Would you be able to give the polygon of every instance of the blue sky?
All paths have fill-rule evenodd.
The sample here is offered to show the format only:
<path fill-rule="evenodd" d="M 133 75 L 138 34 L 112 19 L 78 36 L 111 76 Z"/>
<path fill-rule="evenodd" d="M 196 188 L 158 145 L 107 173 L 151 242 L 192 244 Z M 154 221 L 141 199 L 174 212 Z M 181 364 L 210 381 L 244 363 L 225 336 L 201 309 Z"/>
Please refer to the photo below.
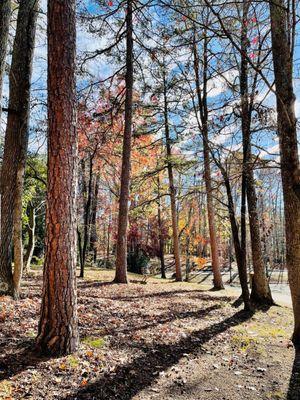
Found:
<path fill-rule="evenodd" d="M 46 9 L 46 0 L 41 0 L 41 6 L 42 12 L 39 17 L 39 26 L 43 29 L 39 29 L 36 44 L 32 83 L 32 99 L 33 105 L 31 123 L 33 129 L 31 134 L 30 147 L 32 151 L 46 151 L 45 140 L 45 113 L 46 91 L 46 60 L 47 56 L 46 47 L 46 19 L 45 15 Z M 78 25 L 77 38 L 78 56 L 87 51 L 93 51 L 104 47 L 107 43 L 107 39 L 98 37 L 87 32 L 83 26 Z M 106 59 L 98 57 L 89 62 L 88 67 L 92 73 L 94 80 L 103 79 L 110 74 L 114 66 L 108 63 Z M 295 79 L 294 83 L 297 100 L 295 105 L 297 117 L 300 117 L 300 43 L 298 34 L 295 52 Z M 211 97 L 212 101 L 222 97 L 223 93 L 222 84 L 222 79 L 215 79 L 211 84 L 212 88 Z M 101 12 L 101 8 L 97 7 L 94 2 L 87 0 L 83 0 L 82 2 L 92 14 Z M 273 151 L 276 150 L 277 141 L 272 138 L 274 137 L 269 137 L 269 140 L 265 138 L 262 144 Z M 270 94 L 265 100 L 265 104 L 274 106 L 275 102 L 274 95 Z M 7 79 L 4 88 L 4 97 L 8 97 Z M 79 79 L 78 84 L 79 86 L 86 83 Z M 5 127 L 2 121 L 2 130 Z"/>

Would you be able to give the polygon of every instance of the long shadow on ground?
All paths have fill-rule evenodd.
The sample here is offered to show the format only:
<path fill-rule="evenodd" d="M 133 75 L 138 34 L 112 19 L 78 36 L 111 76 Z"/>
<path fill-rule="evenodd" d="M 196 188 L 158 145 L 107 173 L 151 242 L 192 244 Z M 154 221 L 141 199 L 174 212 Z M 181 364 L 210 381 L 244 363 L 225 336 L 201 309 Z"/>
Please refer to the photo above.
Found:
<path fill-rule="evenodd" d="M 140 293 L 138 296 L 129 294 L 125 295 L 123 294 L 119 296 L 115 295 L 103 294 L 102 293 L 97 296 L 93 294 L 93 298 L 97 298 L 114 300 L 123 301 L 134 302 L 143 298 L 145 299 L 150 298 L 169 298 L 187 294 L 192 296 L 194 298 L 198 298 L 203 301 L 211 301 L 213 296 L 206 294 L 208 290 L 203 290 L 199 289 L 195 290 L 187 290 L 181 289 L 179 290 L 161 291 L 149 293 Z M 95 288 L 113 284 L 104 282 L 101 283 L 92 281 L 93 282 L 83 282 L 77 286 L 81 289 Z M 233 297 L 231 296 L 225 295 L 223 296 L 216 296 L 215 299 L 217 301 L 223 301 L 228 302 L 232 301 Z"/>
<path fill-rule="evenodd" d="M 98 380 L 89 384 L 72 395 L 64 398 L 64 400 L 68 400 L 75 399 L 79 400 L 83 399 L 104 400 L 128 400 L 138 393 L 152 384 L 158 374 L 177 363 L 184 354 L 191 354 L 201 352 L 201 346 L 217 335 L 225 331 L 230 328 L 248 320 L 253 315 L 240 310 L 232 316 L 222 321 L 212 325 L 206 328 L 195 332 L 189 336 L 172 345 L 160 344 L 156 346 L 142 346 L 137 349 L 143 352 L 142 356 L 137 358 L 127 365 L 118 367 L 114 372 L 105 374 Z"/>
<path fill-rule="evenodd" d="M 26 339 L 18 344 L 17 351 L 12 352 L 0 358 L 0 380 L 7 379 L 25 370 L 36 366 L 42 362 L 50 359 L 46 357 L 40 357 L 34 350 L 34 339 Z M 162 316 L 158 316 L 158 319 L 155 323 L 153 322 L 146 323 L 142 325 L 135 325 L 129 321 L 128 326 L 116 329 L 116 328 L 107 329 L 106 334 L 112 335 L 112 336 L 120 334 L 129 334 L 135 331 L 146 329 L 175 320 L 189 318 L 203 318 L 211 312 L 220 308 L 220 304 L 216 304 L 206 308 L 206 309 L 194 311 L 181 311 L 183 312 L 173 311 Z"/>
<path fill-rule="evenodd" d="M 171 322 L 175 320 L 180 320 L 189 318 L 198 319 L 203 318 L 211 312 L 217 310 L 221 308 L 220 303 L 215 305 L 211 306 L 201 310 L 193 311 L 184 311 L 180 312 L 176 311 L 171 311 L 157 317 L 158 319 L 154 322 L 150 321 L 145 323 L 141 325 L 136 324 L 136 325 L 129 323 L 127 327 L 121 328 L 115 328 L 115 327 L 106 330 L 106 334 L 111 335 L 120 334 L 127 334 L 135 332 L 135 331 L 144 330 Z M 132 317 L 134 318 L 134 314 Z"/>
<path fill-rule="evenodd" d="M 27 369 L 36 367 L 42 362 L 49 360 L 49 357 L 43 357 L 38 355 L 34 348 L 34 339 L 29 339 L 31 340 L 26 339 L 19 344 L 18 347 L 21 350 L 10 353 L 4 357 L 0 358 L 0 381 L 5 380 Z"/>

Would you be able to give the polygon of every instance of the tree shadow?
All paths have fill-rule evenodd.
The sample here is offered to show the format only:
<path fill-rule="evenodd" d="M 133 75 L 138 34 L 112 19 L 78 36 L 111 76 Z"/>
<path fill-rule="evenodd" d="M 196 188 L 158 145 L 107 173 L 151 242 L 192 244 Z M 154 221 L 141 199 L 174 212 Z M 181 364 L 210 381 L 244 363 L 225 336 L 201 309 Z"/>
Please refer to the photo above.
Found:
<path fill-rule="evenodd" d="M 232 307 L 237 308 L 239 308 L 243 303 L 243 298 L 241 294 L 232 304 Z"/>
<path fill-rule="evenodd" d="M 154 322 L 152 322 L 152 318 L 148 323 L 146 322 L 140 325 L 136 324 L 129 317 L 135 318 L 135 313 L 131 316 L 127 313 L 125 316 L 128 321 L 127 325 L 123 328 L 118 327 L 106 328 L 105 333 L 107 335 L 115 336 L 127 334 L 131 334 L 137 331 L 144 330 L 159 326 L 164 324 L 169 323 L 175 320 L 179 320 L 191 318 L 196 319 L 205 318 L 208 314 L 221 308 L 221 304 L 216 304 L 201 310 L 193 311 L 179 311 L 171 310 L 167 313 L 158 316 L 158 319 Z M 145 320 L 147 317 L 145 315 Z"/>
<path fill-rule="evenodd" d="M 160 373 L 174 365 L 186 354 L 194 354 L 202 351 L 201 346 L 219 334 L 249 319 L 254 314 L 240 311 L 230 317 L 204 329 L 193 332 L 190 336 L 183 338 L 175 344 L 160 344 L 156 346 L 143 344 L 140 346 L 136 346 L 138 351 L 143 353 L 140 357 L 136 358 L 130 363 L 120 366 L 113 372 L 103 374 L 100 379 L 85 386 L 72 395 L 65 396 L 64 400 L 78 399 L 111 400 L 129 400 L 144 389 L 150 386 Z"/>
<path fill-rule="evenodd" d="M 119 285 L 113 282 L 109 282 L 105 281 L 106 282 L 100 282 L 97 280 L 89 281 L 85 281 L 84 278 L 77 278 L 77 287 L 80 289 L 96 288 L 110 286 L 115 285 Z"/>
<path fill-rule="evenodd" d="M 122 292 L 119 296 L 113 295 L 107 295 L 101 294 L 98 296 L 93 294 L 93 298 L 97 298 L 115 300 L 122 301 L 135 302 L 136 300 L 152 298 L 169 298 L 178 296 L 186 294 L 191 298 L 197 298 L 204 301 L 212 301 L 212 299 L 219 301 L 232 302 L 233 297 L 225 295 L 223 296 L 219 296 L 213 297 L 208 294 L 204 294 L 210 291 L 206 290 L 188 290 L 178 289 L 180 290 L 149 293 L 141 293 L 137 296 L 138 295 L 123 294 Z M 90 285 L 85 287 L 80 285 L 80 289 L 82 289 L 103 286 L 99 281 L 97 285 Z M 85 297 L 81 292 L 81 297 Z"/>
<path fill-rule="evenodd" d="M 204 282 L 209 278 L 212 278 L 213 275 L 212 272 L 207 272 L 207 274 L 198 281 L 196 282 L 199 284 L 203 283 Z M 203 275 L 202 273 L 201 275 Z M 200 277 L 200 274 L 199 275 Z"/>
<path fill-rule="evenodd" d="M 35 343 L 34 339 L 27 339 L 18 344 L 18 348 L 20 348 L 20 351 L 16 351 L 8 354 L 4 357 L 0 357 L 0 381 L 5 380 L 25 370 L 30 368 L 34 368 L 42 362 L 47 361 L 51 358 L 50 357 L 42 356 L 37 353 L 35 347 Z"/>
<path fill-rule="evenodd" d="M 213 292 L 219 292 L 212 288 L 208 290 L 201 289 L 187 290 L 183 289 L 153 292 L 149 293 L 144 293 L 142 292 L 137 295 L 126 294 L 120 293 L 120 295 L 115 295 L 103 294 L 97 295 L 93 294 L 93 298 L 97 298 L 115 300 L 126 302 L 135 302 L 136 300 L 160 297 L 164 298 L 168 298 L 186 294 L 194 298 L 198 298 L 204 301 L 211 301 L 212 297 L 208 295 L 204 295 L 204 293 Z M 102 287 L 113 286 L 118 284 L 111 282 L 99 282 L 97 279 L 92 281 L 79 281 L 77 285 L 79 289 L 83 290 L 88 289 L 96 289 Z M 233 300 L 233 296 L 224 295 L 222 296 L 217 296 L 217 300 L 221 301 L 230 302 Z M 82 292 L 79 298 L 80 303 L 80 297 L 86 297 Z M 165 283 L 165 285 L 174 284 L 174 282 L 168 282 L 170 283 Z M 145 289 L 148 286 L 144 285 Z M 191 296 L 189 295 L 194 294 Z"/>
<path fill-rule="evenodd" d="M 299 400 L 300 398 L 300 348 L 295 350 L 295 356 L 291 375 L 289 385 L 287 396 L 287 400 Z"/>
<path fill-rule="evenodd" d="M 272 307 L 282 307 L 274 302 L 263 304 L 261 304 L 257 302 L 251 301 L 251 299 L 250 298 L 251 303 L 251 307 L 253 311 L 257 311 L 260 310 L 265 312 L 269 310 Z M 236 299 L 235 299 L 231 305 L 234 308 L 239 308 L 244 303 L 242 295 L 241 295 Z"/>
<path fill-rule="evenodd" d="M 26 338 L 17 344 L 17 351 L 12 352 L 2 357 L 0 355 L 0 380 L 5 380 L 27 369 L 34 368 L 42 362 L 47 361 L 52 357 L 40 356 L 35 350 L 35 341 L 31 338 Z M 135 332 L 135 331 L 147 329 L 170 322 L 177 319 L 196 318 L 203 318 L 211 312 L 217 310 L 221 307 L 219 303 L 202 310 L 192 311 L 179 311 L 173 310 L 163 315 L 159 315 L 158 319 L 155 323 L 150 321 L 142 325 L 135 325 L 129 321 L 129 324 L 123 328 L 115 328 L 107 329 L 106 334 L 116 336 L 119 334 L 130 334 Z"/>

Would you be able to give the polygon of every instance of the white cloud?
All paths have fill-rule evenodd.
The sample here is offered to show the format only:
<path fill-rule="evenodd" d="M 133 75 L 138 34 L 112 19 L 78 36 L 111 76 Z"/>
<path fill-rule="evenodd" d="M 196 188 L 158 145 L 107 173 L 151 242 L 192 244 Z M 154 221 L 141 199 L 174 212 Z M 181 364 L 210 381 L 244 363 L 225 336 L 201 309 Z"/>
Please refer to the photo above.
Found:
<path fill-rule="evenodd" d="M 279 145 L 278 143 L 272 146 L 267 148 L 266 150 L 260 151 L 260 153 L 259 153 L 261 158 L 273 156 L 275 155 L 278 156 L 279 150 Z"/>
<path fill-rule="evenodd" d="M 213 78 L 208 81 L 208 96 L 211 97 L 216 97 L 225 92 L 228 88 L 228 83 L 232 84 L 235 80 L 238 75 L 239 75 L 239 71 L 236 69 L 231 69 L 231 70 L 224 72 L 224 73 Z"/>

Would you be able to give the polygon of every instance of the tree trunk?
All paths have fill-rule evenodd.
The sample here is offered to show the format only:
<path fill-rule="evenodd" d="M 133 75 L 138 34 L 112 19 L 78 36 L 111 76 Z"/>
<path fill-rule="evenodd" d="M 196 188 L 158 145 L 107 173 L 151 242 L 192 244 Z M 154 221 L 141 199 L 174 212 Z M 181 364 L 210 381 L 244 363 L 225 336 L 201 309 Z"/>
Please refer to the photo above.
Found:
<path fill-rule="evenodd" d="M 131 166 L 132 128 L 132 108 L 133 86 L 133 35 L 132 16 L 133 12 L 132 7 L 132 0 L 127 0 L 126 29 L 126 75 L 125 79 L 126 87 L 125 112 L 125 122 L 123 144 L 121 183 L 119 205 L 117 242 L 116 263 L 116 272 L 114 282 L 119 283 L 127 283 L 127 234 L 129 207 L 130 184 Z"/>
<path fill-rule="evenodd" d="M 243 303 L 244 301 L 244 307 L 247 311 L 251 310 L 250 296 L 249 292 L 247 276 L 247 271 L 246 258 L 245 253 L 242 248 L 241 243 L 239 236 L 238 227 L 235 214 L 234 205 L 229 179 L 225 170 L 223 169 L 221 170 L 225 184 L 228 201 L 228 205 L 229 215 L 231 226 L 232 235 L 235 252 L 238 269 L 240 284 L 241 284 Z"/>
<path fill-rule="evenodd" d="M 29 129 L 30 95 L 30 85 L 31 77 L 38 4 L 37 0 L 23 0 L 20 4 L 18 15 L 16 33 L 13 48 L 12 60 L 9 81 L 9 88 L 10 92 L 8 117 L 5 138 L 3 161 L 1 175 L 1 238 L 0 261 L 0 270 L 1 278 L 7 286 L 8 292 L 14 296 L 18 296 L 19 283 L 21 275 L 23 258 L 22 253 L 22 197 L 24 178 L 24 173 L 27 153 Z M 15 244 L 16 276 L 13 280 L 11 260 L 11 247 L 13 236 L 13 225 L 14 227 L 16 243 Z"/>
<path fill-rule="evenodd" d="M 83 237 L 82 256 L 82 260 L 79 277 L 82 278 L 84 277 L 84 269 L 86 260 L 86 256 L 89 243 L 90 233 L 91 208 L 92 198 L 92 194 L 93 172 L 93 157 L 94 156 L 90 155 L 89 166 L 89 177 L 87 191 L 87 197 L 84 209 L 84 232 Z"/>
<path fill-rule="evenodd" d="M 78 250 L 79 256 L 80 272 L 83 268 L 84 269 L 83 259 L 82 242 L 81 232 L 79 228 L 77 226 L 77 234 Z"/>
<path fill-rule="evenodd" d="M 243 142 L 243 165 L 242 186 L 243 190 L 242 213 L 246 212 L 246 208 L 244 203 L 247 197 L 251 243 L 252 261 L 254 273 L 252 284 L 251 296 L 251 300 L 260 305 L 267 304 L 273 304 L 273 302 L 266 274 L 261 245 L 261 239 L 257 208 L 257 201 L 253 168 L 251 146 L 251 121 L 252 107 L 249 101 L 248 68 L 248 61 L 246 57 L 248 46 L 248 29 L 246 24 L 243 24 L 241 36 L 241 58 L 240 81 L 241 107 L 242 128 Z M 247 21 L 250 2 L 247 0 L 243 0 L 243 21 Z M 246 248 L 245 225 L 245 215 L 242 214 L 243 220 L 243 248 Z"/>
<path fill-rule="evenodd" d="M 207 41 L 206 32 L 204 32 L 203 72 L 203 92 L 201 89 L 199 75 L 199 60 L 196 39 L 196 33 L 194 29 L 193 44 L 194 66 L 196 89 L 198 100 L 198 105 L 200 112 L 201 125 L 200 129 L 202 134 L 203 140 L 204 170 L 204 178 L 206 190 L 207 207 L 210 241 L 212 264 L 214 289 L 219 290 L 224 289 L 220 268 L 217 237 L 216 232 L 214 207 L 213 202 L 211 178 L 210 161 L 210 152 L 208 138 L 208 120 L 207 97 L 207 70 L 208 64 Z"/>
<path fill-rule="evenodd" d="M 214 160 L 216 164 L 220 170 L 224 181 L 228 202 L 228 209 L 233 241 L 240 283 L 242 291 L 242 296 L 244 304 L 244 309 L 247 311 L 251 311 L 252 309 L 249 292 L 247 274 L 246 254 L 241 245 L 241 241 L 239 235 L 239 231 L 235 213 L 234 202 L 232 194 L 229 177 L 227 172 L 220 162 L 216 159 L 212 153 Z"/>
<path fill-rule="evenodd" d="M 160 180 L 159 175 L 157 179 L 158 193 L 158 219 L 159 239 L 159 255 L 161 267 L 161 277 L 162 279 L 166 279 L 165 267 L 164 254 L 164 246 L 163 227 L 161 215 L 161 208 L 160 189 Z"/>
<path fill-rule="evenodd" d="M 91 215 L 91 219 L 90 223 L 91 227 L 90 238 L 90 250 L 92 251 L 93 255 L 93 262 L 96 263 L 97 261 L 97 243 L 98 239 L 97 232 L 97 219 L 98 203 L 99 181 L 99 177 L 95 175 L 95 181 L 93 190 L 93 194 Z"/>
<path fill-rule="evenodd" d="M 245 273 L 246 275 L 244 279 L 247 280 L 247 238 L 246 219 L 246 213 L 247 209 L 246 208 L 247 204 L 246 202 L 247 198 L 246 185 L 246 175 L 244 172 L 244 168 L 242 172 L 241 183 L 241 198 L 240 221 L 240 243 L 241 261 L 243 273 Z"/>
<path fill-rule="evenodd" d="M 22 203 L 23 181 L 23 176 L 24 172 L 22 167 L 17 173 L 17 178 L 15 192 L 15 198 L 13 214 L 14 225 L 13 226 L 13 241 L 14 263 L 13 281 L 14 283 L 14 298 L 18 300 L 19 294 L 21 281 L 23 270 L 23 252 L 22 229 Z"/>
<path fill-rule="evenodd" d="M 257 208 L 257 200 L 255 186 L 254 182 L 253 171 L 249 171 L 247 178 L 247 198 L 249 218 L 249 222 L 251 241 L 252 262 L 253 264 L 254 274 L 252 283 L 251 300 L 258 305 L 266 304 L 267 305 L 273 304 L 273 301 L 267 277 L 263 257 L 261 243 L 261 238 L 258 215 Z"/>
<path fill-rule="evenodd" d="M 48 1 L 48 148 L 48 174 L 46 224 L 46 248 L 42 302 L 37 341 L 37 347 L 41 353 L 52 355 L 65 355 L 77 350 L 79 341 L 78 331 L 76 281 L 76 225 L 78 164 L 78 142 L 76 128 L 75 52 L 76 48 L 76 25 L 75 0 L 62 1 L 58 0 Z"/>
<path fill-rule="evenodd" d="M 168 109 L 166 79 L 164 73 L 164 84 L 163 82 L 164 90 L 164 122 L 166 143 L 167 161 L 167 165 L 169 184 L 169 189 L 171 208 L 172 229 L 173 235 L 173 248 L 175 263 L 176 281 L 182 281 L 182 276 L 180 256 L 180 249 L 178 231 L 177 217 L 176 200 L 176 191 L 174 183 L 173 167 L 171 157 L 172 159 L 171 141 L 169 127 L 169 122 Z"/>
<path fill-rule="evenodd" d="M 27 229 L 29 238 L 28 241 L 28 245 L 26 253 L 24 259 L 24 272 L 28 272 L 30 270 L 31 262 L 33 255 L 35 244 L 35 237 L 36 217 L 36 212 L 34 206 L 31 204 L 29 204 L 29 214 L 28 219 L 29 217 L 28 225 Z"/>
<path fill-rule="evenodd" d="M 300 298 L 299 294 L 300 284 L 300 184 L 299 161 L 297 139 L 296 121 L 294 105 L 295 105 L 295 97 L 293 89 L 293 65 L 292 54 L 289 43 L 288 26 L 289 26 L 288 15 L 285 1 L 281 0 L 274 0 L 269 1 L 270 7 L 272 43 L 273 60 L 277 102 L 277 119 L 280 148 L 281 166 L 284 206 L 286 237 L 286 265 L 287 265 L 295 322 L 293 336 L 293 342 L 296 347 L 300 348 Z"/>
<path fill-rule="evenodd" d="M 5 70 L 8 41 L 9 28 L 11 15 L 11 0 L 2 0 L 0 4 L 0 119 L 1 121 L 2 103 L 2 93 L 3 79 Z"/>
<path fill-rule="evenodd" d="M 109 217 L 107 233 L 107 239 L 106 254 L 106 258 L 105 265 L 107 269 L 110 265 L 109 261 L 110 255 L 110 243 L 111 219 L 111 214 Z"/>
<path fill-rule="evenodd" d="M 219 290 L 224 289 L 220 268 L 217 239 L 215 223 L 215 218 L 213 201 L 211 180 L 210 163 L 209 151 L 208 144 L 208 137 L 206 134 L 203 142 L 204 150 L 204 177 L 206 189 L 207 199 L 207 209 L 209 230 L 210 238 L 211 256 L 212 260 L 213 280 L 214 289 Z"/>
<path fill-rule="evenodd" d="M 191 237 L 191 233 L 189 232 L 186 236 L 186 274 L 185 281 L 188 282 L 189 282 L 190 274 L 190 247 Z M 187 226 L 190 227 L 191 217 L 192 213 L 192 209 L 193 208 L 189 207 L 188 218 Z"/>

